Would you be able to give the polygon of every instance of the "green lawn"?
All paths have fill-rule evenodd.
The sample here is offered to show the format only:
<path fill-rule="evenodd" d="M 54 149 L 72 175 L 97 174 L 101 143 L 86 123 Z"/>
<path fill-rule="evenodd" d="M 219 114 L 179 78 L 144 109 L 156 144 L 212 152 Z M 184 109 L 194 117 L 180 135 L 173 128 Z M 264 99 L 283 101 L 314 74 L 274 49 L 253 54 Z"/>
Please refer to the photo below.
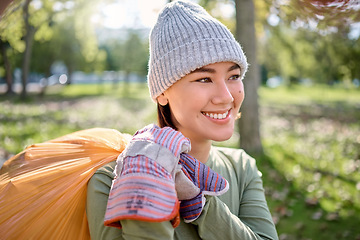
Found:
<path fill-rule="evenodd" d="M 360 173 L 360 89 L 349 89 L 333 88 L 326 86 L 304 87 L 296 86 L 292 88 L 279 88 L 275 89 L 261 88 L 259 92 L 261 105 L 262 136 L 266 154 L 258 163 L 262 169 L 269 202 L 274 216 L 280 219 L 277 225 L 278 230 L 285 239 L 360 239 L 360 231 L 358 227 L 360 221 Z"/>
<path fill-rule="evenodd" d="M 281 239 L 360 239 L 360 179 L 360 89 L 346 89 L 323 86 L 304 87 L 295 86 L 291 88 L 281 88 L 271 89 L 263 87 L 259 90 L 260 99 L 261 131 L 265 152 L 264 156 L 256 156 L 258 167 L 262 172 L 268 203 L 273 215 Z M 144 125 L 156 121 L 156 106 L 148 96 L 148 90 L 145 84 L 130 84 L 126 92 L 123 86 L 103 85 L 76 85 L 53 89 L 43 98 L 32 96 L 25 102 L 19 102 L 16 96 L 10 99 L 0 96 L 0 159 L 2 153 L 7 157 L 20 151 L 27 145 L 48 140 L 77 130 L 95 127 L 115 128 L 122 132 L 133 133 Z M 237 147 L 238 133 L 232 139 L 222 144 L 232 147 Z"/>
<path fill-rule="evenodd" d="M 323 85 L 315 85 L 310 87 L 298 85 L 295 85 L 291 87 L 287 87 L 269 88 L 263 87 L 259 89 L 259 94 L 261 97 L 261 102 L 263 103 L 268 102 L 274 104 L 313 104 L 313 103 L 330 105 L 339 103 L 356 104 L 358 107 L 360 104 L 360 89 L 352 88 L 349 89 L 340 87 L 335 87 Z"/>

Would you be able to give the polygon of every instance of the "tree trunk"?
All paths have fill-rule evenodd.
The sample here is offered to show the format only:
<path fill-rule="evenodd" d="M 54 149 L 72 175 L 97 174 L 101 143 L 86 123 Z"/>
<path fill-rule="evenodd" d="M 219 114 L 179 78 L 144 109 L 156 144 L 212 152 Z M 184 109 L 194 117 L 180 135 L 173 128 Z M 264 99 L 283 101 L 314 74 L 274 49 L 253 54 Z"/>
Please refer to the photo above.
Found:
<path fill-rule="evenodd" d="M 7 44 L 7 43 L 1 40 L 0 41 L 1 54 L 2 56 L 5 69 L 5 75 L 7 87 L 6 95 L 10 95 L 14 94 L 13 87 L 12 89 L 13 84 L 13 80 L 12 75 L 11 65 L 6 52 Z"/>
<path fill-rule="evenodd" d="M 22 74 L 21 78 L 22 82 L 22 86 L 21 99 L 25 99 L 27 95 L 27 81 L 29 73 L 30 64 L 32 48 L 35 33 L 36 29 L 29 23 L 29 5 L 31 1 L 32 0 L 26 0 L 23 7 L 23 11 L 25 26 L 25 50 L 23 55 L 22 66 Z"/>
<path fill-rule="evenodd" d="M 242 116 L 239 122 L 240 140 L 240 147 L 251 153 L 262 154 L 263 150 L 260 135 L 259 108 L 257 91 L 260 84 L 260 71 L 256 57 L 256 44 L 257 44 L 255 32 L 255 9 L 253 0 L 235 0 L 236 10 L 236 37 L 242 46 L 248 60 L 249 65 L 249 69 L 244 80 L 245 94 L 245 99 L 241 108 Z"/>
<path fill-rule="evenodd" d="M 69 64 L 67 67 L 67 83 L 68 85 L 72 84 L 72 75 L 74 71 L 74 69 L 73 64 Z"/>

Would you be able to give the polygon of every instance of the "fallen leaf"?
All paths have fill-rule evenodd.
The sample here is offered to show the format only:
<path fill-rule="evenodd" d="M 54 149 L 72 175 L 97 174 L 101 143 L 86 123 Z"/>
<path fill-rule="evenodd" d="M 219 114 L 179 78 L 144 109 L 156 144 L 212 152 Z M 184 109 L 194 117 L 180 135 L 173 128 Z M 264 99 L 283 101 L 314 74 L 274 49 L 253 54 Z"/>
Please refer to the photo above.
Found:
<path fill-rule="evenodd" d="M 317 220 L 319 220 L 322 216 L 323 215 L 322 211 L 317 211 L 312 215 L 312 219 Z"/>

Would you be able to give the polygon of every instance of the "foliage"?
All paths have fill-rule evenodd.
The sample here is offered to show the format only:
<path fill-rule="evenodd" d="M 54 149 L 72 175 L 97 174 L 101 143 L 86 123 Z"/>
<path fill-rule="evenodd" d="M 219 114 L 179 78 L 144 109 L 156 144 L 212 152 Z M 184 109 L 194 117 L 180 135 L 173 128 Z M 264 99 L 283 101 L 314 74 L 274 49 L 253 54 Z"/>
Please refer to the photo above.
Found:
<path fill-rule="evenodd" d="M 25 47 L 24 43 L 21 39 L 23 35 L 23 31 L 22 29 L 24 24 L 22 20 L 21 14 L 20 7 L 18 2 L 16 2 L 16 5 L 11 7 L 8 11 L 12 11 L 11 15 L 9 12 L 5 12 L 3 17 L 1 21 L 0 22 L 0 34 L 2 41 L 6 41 L 7 42 L 11 45 L 13 49 L 19 52 L 23 52 Z"/>
<path fill-rule="evenodd" d="M 148 62 L 149 55 L 148 44 L 148 40 L 143 38 L 141 32 L 135 31 L 137 30 L 128 29 L 124 31 L 125 33 L 122 40 L 115 38 L 109 38 L 105 40 L 102 44 L 100 48 L 106 53 L 105 69 L 109 71 L 113 71 L 117 72 L 122 71 L 127 75 L 131 73 L 135 73 L 144 76 L 147 74 Z M 129 79 L 125 76 L 124 82 Z"/>
<path fill-rule="evenodd" d="M 286 15 L 282 16 L 288 20 L 286 21 L 295 21 L 299 20 L 309 22 L 307 23 L 311 24 L 311 22 L 316 22 L 319 29 L 327 31 L 330 28 L 334 27 L 340 30 L 346 29 L 349 23 L 359 22 L 360 16 L 358 11 L 359 3 L 353 0 L 289 0 L 287 4 L 281 4 L 281 1 L 277 0 L 273 3 L 279 8 L 283 8 Z"/>
<path fill-rule="evenodd" d="M 314 82 L 331 84 L 337 81 L 341 81 L 350 85 L 352 80 L 356 78 L 360 78 L 359 69 L 355 66 L 359 65 L 358 59 L 360 59 L 360 39 L 351 39 L 345 38 L 338 33 L 330 33 L 324 36 L 317 32 L 304 29 L 299 29 L 295 30 L 284 26 L 276 26 L 271 28 L 271 34 L 266 43 L 261 46 L 262 58 L 262 62 L 269 72 L 269 77 L 279 75 L 283 77 L 290 83 L 291 78 L 295 78 L 298 82 L 301 79 L 310 79 Z"/>
<path fill-rule="evenodd" d="M 352 80 L 360 78 L 359 69 L 354 66 L 359 66 L 360 52 L 359 53 L 360 43 L 359 33 L 353 34 L 360 28 L 355 26 L 359 19 L 359 10 L 354 1 L 320 1 L 316 0 L 302 1 L 295 1 L 291 0 L 285 2 L 274 0 L 270 6 L 268 19 L 262 23 L 265 25 L 266 33 L 261 40 L 261 44 L 260 58 L 262 63 L 267 69 L 269 73 L 269 77 L 276 76 L 281 76 L 289 83 L 306 78 L 318 83 L 330 83 L 340 81 L 350 85 Z"/>
<path fill-rule="evenodd" d="M 129 35 L 127 39 L 124 43 L 122 47 L 122 51 L 120 51 L 120 64 L 119 68 L 124 71 L 128 73 L 133 72 L 138 73 L 142 75 L 147 75 L 148 51 L 147 40 L 145 44 L 139 36 L 139 33 L 134 32 L 129 30 Z"/>
<path fill-rule="evenodd" d="M 106 43 L 101 45 L 100 48 L 106 52 L 106 69 L 112 71 L 117 71 L 121 68 L 121 64 L 123 44 L 122 42 L 116 39 L 110 39 L 106 41 Z"/>
<path fill-rule="evenodd" d="M 50 66 L 55 62 L 62 61 L 67 67 L 70 73 L 76 69 L 86 71 L 103 71 L 105 58 L 106 56 L 104 51 L 99 50 L 95 31 L 92 24 L 88 24 L 93 13 L 99 1 L 95 0 L 85 1 L 35 0 L 30 2 L 30 17 L 29 22 L 36 30 L 34 38 L 34 46 L 31 64 L 31 71 L 43 73 L 48 76 L 50 73 Z M 19 6 L 14 8 L 10 8 L 1 22 L 0 27 L 0 36 L 3 41 L 9 42 L 11 48 L 17 51 L 11 53 L 19 56 L 12 59 L 17 59 L 21 58 L 21 54 L 25 49 L 25 43 L 23 40 L 25 32 L 24 26 L 24 22 L 21 17 L 22 12 L 21 1 L 19 1 Z M 20 68 L 22 61 L 13 61 L 14 68 Z"/>
<path fill-rule="evenodd" d="M 265 70 L 264 80 L 274 76 L 281 76 L 287 85 L 306 79 L 316 83 L 326 83 L 343 82 L 349 86 L 354 79 L 360 79 L 359 65 L 360 53 L 360 39 L 358 33 L 359 25 L 354 24 L 358 22 L 360 17 L 357 1 L 348 0 L 344 1 L 296 0 L 283 1 L 279 0 L 254 1 L 257 19 L 255 23 L 259 46 L 258 55 L 259 63 Z M 225 0 L 218 1 L 210 0 L 202 0 L 198 2 L 228 26 L 234 31 L 235 18 L 232 19 L 218 11 L 220 5 L 231 4 L 235 1 Z"/>

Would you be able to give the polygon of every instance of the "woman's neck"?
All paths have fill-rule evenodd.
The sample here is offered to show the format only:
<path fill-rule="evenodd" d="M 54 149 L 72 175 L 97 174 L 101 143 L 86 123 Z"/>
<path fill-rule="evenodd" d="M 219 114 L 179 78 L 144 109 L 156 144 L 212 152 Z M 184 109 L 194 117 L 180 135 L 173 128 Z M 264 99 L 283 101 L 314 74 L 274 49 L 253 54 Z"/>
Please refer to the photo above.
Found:
<path fill-rule="evenodd" d="M 207 161 L 210 153 L 211 145 L 211 141 L 200 142 L 192 141 L 191 142 L 191 150 L 189 153 L 190 155 L 194 157 L 201 162 L 205 164 Z"/>

